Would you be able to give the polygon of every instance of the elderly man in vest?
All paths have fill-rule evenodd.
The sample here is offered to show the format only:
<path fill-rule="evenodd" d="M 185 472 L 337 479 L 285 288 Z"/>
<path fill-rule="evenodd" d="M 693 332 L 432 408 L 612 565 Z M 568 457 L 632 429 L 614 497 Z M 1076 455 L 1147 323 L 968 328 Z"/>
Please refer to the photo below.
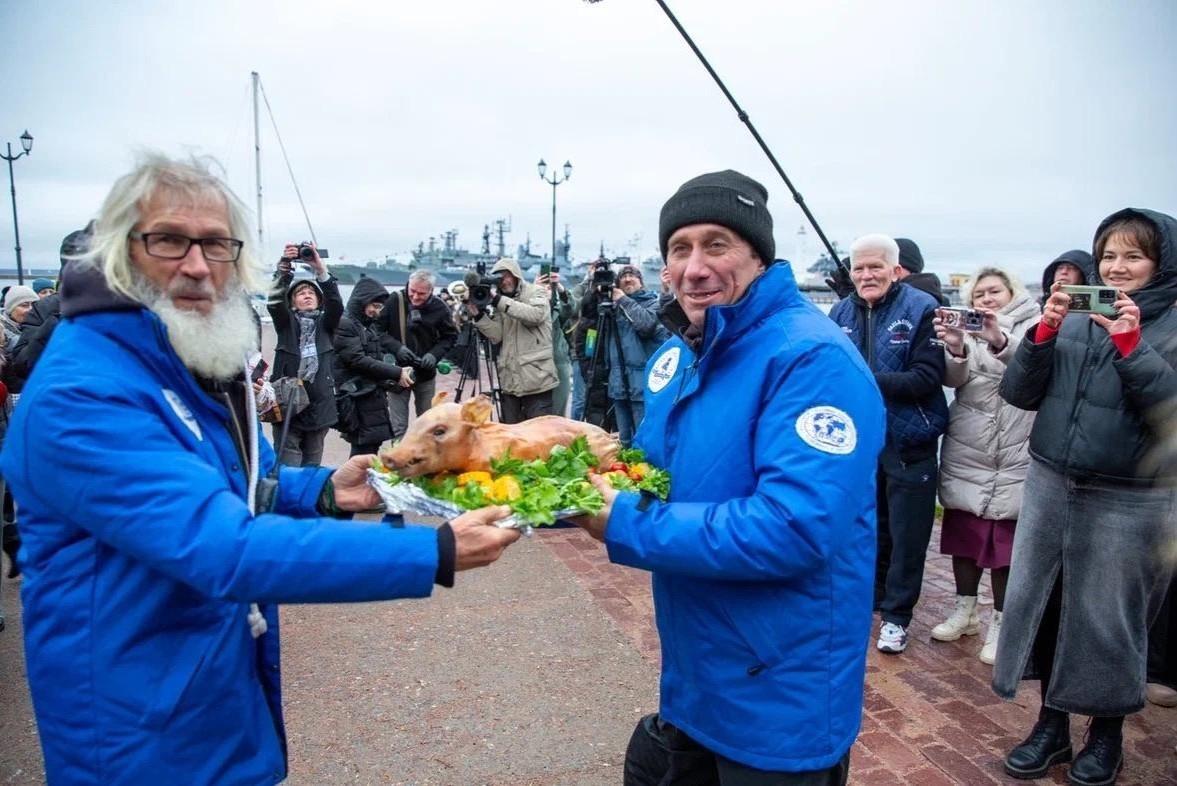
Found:
<path fill-rule="evenodd" d="M 935 512 L 938 440 L 946 428 L 948 412 L 942 385 L 945 369 L 944 351 L 935 341 L 932 320 L 939 303 L 928 293 L 896 283 L 901 250 L 895 240 L 885 235 L 868 235 L 855 240 L 850 253 L 850 276 L 856 290 L 832 309 L 829 316 L 840 325 L 866 359 L 887 407 L 887 440 L 878 466 L 878 549 L 875 582 L 875 604 L 883 619 L 876 647 L 883 653 L 898 654 L 907 647 L 907 630 L 921 590 L 924 564 Z"/>

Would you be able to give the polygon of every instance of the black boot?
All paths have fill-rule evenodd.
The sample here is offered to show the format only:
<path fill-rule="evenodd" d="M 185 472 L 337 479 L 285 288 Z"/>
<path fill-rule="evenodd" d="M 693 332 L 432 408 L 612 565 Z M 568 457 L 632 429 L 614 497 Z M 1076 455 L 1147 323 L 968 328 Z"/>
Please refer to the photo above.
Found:
<path fill-rule="evenodd" d="M 1115 783 L 1117 776 L 1123 765 L 1122 746 L 1122 719 L 1095 718 L 1089 730 L 1086 744 L 1073 761 L 1069 774 L 1069 783 L 1081 786 L 1109 786 Z"/>
<path fill-rule="evenodd" d="M 21 573 L 18 560 L 18 553 L 20 546 L 20 540 L 16 525 L 10 522 L 6 522 L 3 526 L 2 543 L 2 550 L 9 557 L 10 565 L 9 569 L 7 573 L 7 578 L 12 579 L 19 577 Z"/>
<path fill-rule="evenodd" d="M 1072 757 L 1072 751 L 1069 733 L 1069 718 L 1067 714 L 1059 711 L 1043 708 L 1038 721 L 1027 739 L 1010 751 L 1004 762 L 1004 768 L 1007 774 L 1018 779 L 1034 779 L 1043 777 L 1052 766 L 1070 761 Z"/>

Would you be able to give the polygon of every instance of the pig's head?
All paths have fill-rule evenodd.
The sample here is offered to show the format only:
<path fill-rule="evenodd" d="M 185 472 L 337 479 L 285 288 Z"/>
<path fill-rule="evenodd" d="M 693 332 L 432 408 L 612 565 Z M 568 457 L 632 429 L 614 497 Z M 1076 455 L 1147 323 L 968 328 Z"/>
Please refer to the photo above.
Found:
<path fill-rule="evenodd" d="M 380 454 L 381 461 L 401 477 L 410 478 L 444 471 L 464 469 L 476 444 L 475 430 L 481 425 L 489 421 L 493 410 L 490 400 L 485 396 L 478 396 L 461 405 L 444 401 L 448 395 L 443 391 L 434 397 L 431 408 L 418 417 L 397 444 Z"/>

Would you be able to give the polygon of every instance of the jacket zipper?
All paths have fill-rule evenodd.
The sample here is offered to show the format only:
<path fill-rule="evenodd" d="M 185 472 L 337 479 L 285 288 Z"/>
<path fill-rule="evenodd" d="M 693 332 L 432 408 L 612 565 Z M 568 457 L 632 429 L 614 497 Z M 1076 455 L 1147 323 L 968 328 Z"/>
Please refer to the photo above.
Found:
<path fill-rule="evenodd" d="M 687 382 L 696 370 L 699 362 L 697 357 L 687 368 L 681 379 L 679 389 L 675 399 L 676 404 L 680 401 Z"/>
<path fill-rule="evenodd" d="M 868 368 L 874 372 L 874 357 L 875 353 L 873 321 L 873 306 L 867 303 L 866 316 L 866 328 L 863 338 L 867 351 Z"/>
<path fill-rule="evenodd" d="M 247 487 L 249 480 L 249 458 L 244 436 L 241 431 L 241 427 L 235 415 L 230 396 L 227 392 L 221 394 L 229 413 L 229 419 L 233 427 L 233 433 L 235 444 L 241 460 L 241 466 L 244 471 Z"/>

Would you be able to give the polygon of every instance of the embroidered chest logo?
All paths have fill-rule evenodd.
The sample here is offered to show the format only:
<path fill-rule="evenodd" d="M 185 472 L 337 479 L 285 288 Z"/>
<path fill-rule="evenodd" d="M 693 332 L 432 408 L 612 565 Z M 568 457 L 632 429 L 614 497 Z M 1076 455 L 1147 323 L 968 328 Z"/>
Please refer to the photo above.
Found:
<path fill-rule="evenodd" d="M 679 347 L 671 347 L 656 360 L 651 369 L 648 376 L 648 387 L 650 391 L 655 393 L 659 392 L 667 386 L 676 373 L 680 360 L 681 351 Z"/>
<path fill-rule="evenodd" d="M 906 319 L 900 318 L 888 326 L 888 330 L 889 334 L 888 343 L 892 345 L 905 345 L 909 343 L 913 327 L 912 323 Z"/>
<path fill-rule="evenodd" d="M 175 413 L 188 429 L 195 435 L 197 439 L 203 441 L 202 432 L 200 425 L 191 411 L 178 394 L 169 389 L 163 388 L 162 392 L 165 398 Z"/>
<path fill-rule="evenodd" d="M 795 426 L 798 436 L 808 445 L 820 451 L 836 455 L 845 455 L 853 452 L 857 443 L 857 432 L 854 422 L 848 414 L 837 408 L 829 406 L 816 406 L 805 411 L 797 419 Z"/>

